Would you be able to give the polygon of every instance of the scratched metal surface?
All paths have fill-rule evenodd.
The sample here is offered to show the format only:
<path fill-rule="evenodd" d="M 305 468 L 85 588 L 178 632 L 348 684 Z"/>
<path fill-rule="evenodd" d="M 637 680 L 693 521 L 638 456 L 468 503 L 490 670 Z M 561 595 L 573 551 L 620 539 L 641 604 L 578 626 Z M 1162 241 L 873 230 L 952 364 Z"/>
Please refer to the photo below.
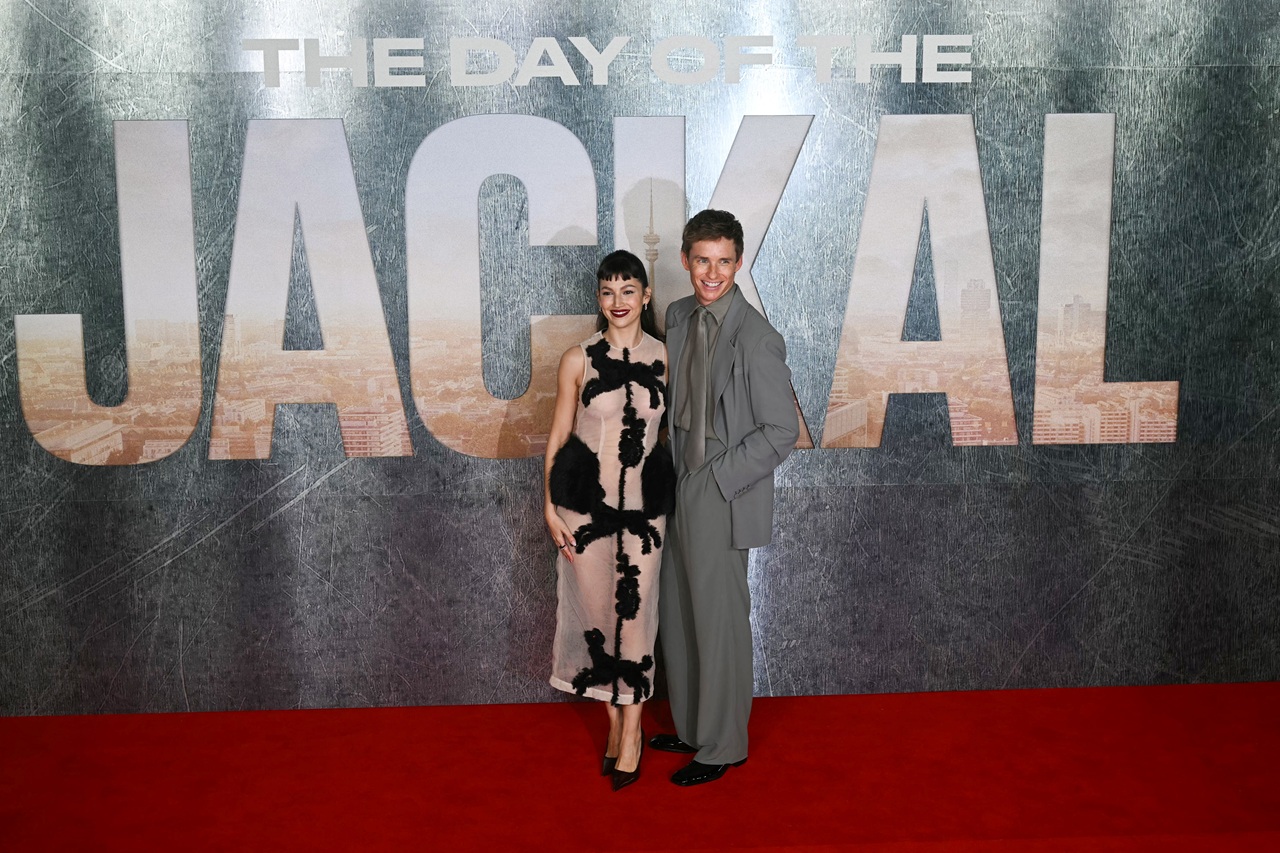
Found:
<path fill-rule="evenodd" d="M 421 138 L 448 119 L 492 111 L 549 116 L 580 136 L 598 169 L 601 235 L 613 234 L 610 120 L 613 115 L 687 115 L 690 206 L 705 204 L 743 113 L 813 113 L 816 118 L 753 273 L 765 305 L 787 340 L 798 393 L 815 434 L 821 431 L 878 118 L 885 113 L 972 113 L 975 117 L 1021 445 L 1003 448 L 951 448 L 940 397 L 895 398 L 880 449 L 798 452 L 781 470 L 776 542 L 753 556 L 757 688 L 761 695 L 1274 679 L 1280 677 L 1280 420 L 1278 150 L 1280 11 L 1274 2 L 905 2 L 704 4 L 657 2 L 588 9 L 576 3 L 261 2 L 5 0 L 0 1 L 0 336 L 0 714 L 120 712 L 560 700 L 544 682 L 554 608 L 551 551 L 540 521 L 540 460 L 474 460 L 441 447 L 412 416 L 413 459 L 344 459 L 330 408 L 299 405 L 282 409 L 270 462 L 207 462 L 209 420 L 246 122 L 253 117 L 341 117 L 345 120 L 405 401 L 409 396 L 402 220 L 405 171 Z M 173 458 L 136 468 L 87 468 L 60 462 L 34 444 L 18 410 L 13 314 L 85 313 L 92 394 L 104 404 L 124 397 L 124 366 L 110 121 L 127 117 L 190 120 L 204 357 L 204 409 L 197 435 Z M 1113 111 L 1118 118 L 1107 378 L 1181 381 L 1179 440 L 1174 446 L 1031 447 L 1030 440 L 1044 114 Z M 746 71 L 742 85 L 669 86 L 655 81 L 631 47 L 608 87 L 451 88 L 443 73 L 418 90 L 303 88 L 296 75 L 269 91 L 238 43 L 251 37 L 425 36 L 429 67 L 441 68 L 449 34 L 490 35 L 523 47 L 535 35 L 632 36 L 638 46 L 679 34 L 772 33 L 780 63 Z M 590 310 L 595 248 L 521 248 L 521 192 L 499 177 L 485 188 L 486 272 L 509 289 L 485 291 L 486 377 L 495 393 L 519 394 L 528 376 L 528 312 Z M 854 86 L 849 68 L 821 87 L 792 45 L 799 34 L 861 32 L 887 43 L 903 33 L 975 33 L 975 81 L 969 86 L 902 86 L 881 70 L 870 87 Z M 319 337 L 301 281 L 289 340 L 303 347 Z M 926 310 L 907 323 L 927 330 Z"/>

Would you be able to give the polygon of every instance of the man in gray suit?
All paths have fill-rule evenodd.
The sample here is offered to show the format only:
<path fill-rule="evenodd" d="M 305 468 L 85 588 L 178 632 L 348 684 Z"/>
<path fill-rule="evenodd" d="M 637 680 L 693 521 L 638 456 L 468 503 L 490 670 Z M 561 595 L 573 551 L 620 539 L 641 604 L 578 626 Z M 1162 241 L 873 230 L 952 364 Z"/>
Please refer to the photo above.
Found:
<path fill-rule="evenodd" d="M 655 735 L 651 748 L 697 755 L 671 779 L 683 787 L 713 781 L 747 759 L 747 728 L 753 689 L 752 642 L 747 571 L 749 549 L 770 542 L 773 510 L 773 471 L 790 453 L 798 437 L 798 424 L 782 338 L 735 286 L 735 276 L 742 264 L 744 230 L 732 213 L 706 209 L 686 223 L 680 254 L 695 294 L 672 303 L 666 312 L 670 399 L 668 413 L 677 480 L 676 506 L 663 555 L 659 599 L 659 630 L 676 733 Z"/>

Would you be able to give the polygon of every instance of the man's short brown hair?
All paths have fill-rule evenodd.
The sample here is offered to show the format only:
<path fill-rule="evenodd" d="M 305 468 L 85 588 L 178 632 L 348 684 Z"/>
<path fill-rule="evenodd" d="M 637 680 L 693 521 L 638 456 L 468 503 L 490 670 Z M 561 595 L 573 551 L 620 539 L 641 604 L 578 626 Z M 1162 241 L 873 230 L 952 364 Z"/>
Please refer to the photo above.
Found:
<path fill-rule="evenodd" d="M 695 214 L 683 228 L 681 253 L 687 256 L 693 243 L 708 240 L 729 239 L 733 241 L 738 259 L 743 256 L 744 248 L 743 227 L 734 215 L 726 211 L 713 209 L 707 209 Z"/>

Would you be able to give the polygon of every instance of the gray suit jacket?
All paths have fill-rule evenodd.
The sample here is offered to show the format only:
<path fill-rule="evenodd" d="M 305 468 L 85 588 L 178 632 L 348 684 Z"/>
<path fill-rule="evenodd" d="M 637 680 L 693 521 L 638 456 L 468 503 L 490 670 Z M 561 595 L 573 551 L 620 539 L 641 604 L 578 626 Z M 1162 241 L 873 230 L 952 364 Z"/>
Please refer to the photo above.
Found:
<path fill-rule="evenodd" d="M 712 473 L 724 498 L 731 504 L 732 546 L 739 549 L 767 545 L 771 539 L 774 498 L 773 471 L 792 450 L 800 434 L 783 338 L 741 293 L 737 293 L 720 329 L 712 359 L 711 387 L 715 404 L 713 427 L 728 448 L 725 453 L 711 461 Z M 698 303 L 691 295 L 668 306 L 666 328 L 669 368 L 669 401 L 678 400 L 682 352 L 688 330 L 687 323 Z M 675 427 L 674 411 L 669 418 L 673 454 L 678 473 L 683 473 L 683 431 Z"/>

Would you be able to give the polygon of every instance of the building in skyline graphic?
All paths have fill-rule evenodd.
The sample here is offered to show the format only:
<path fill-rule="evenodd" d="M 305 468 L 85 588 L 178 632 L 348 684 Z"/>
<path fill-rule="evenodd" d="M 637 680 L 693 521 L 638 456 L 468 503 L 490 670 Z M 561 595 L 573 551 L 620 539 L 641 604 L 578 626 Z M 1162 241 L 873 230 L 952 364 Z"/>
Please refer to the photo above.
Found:
<path fill-rule="evenodd" d="M 992 301 L 993 291 L 985 285 L 981 279 L 971 279 L 960 293 L 962 334 L 970 338 L 982 338 L 989 334 L 992 322 Z"/>
<path fill-rule="evenodd" d="M 1077 336 L 1090 338 L 1105 337 L 1105 312 L 1093 310 L 1092 305 L 1079 295 L 1074 295 L 1072 302 L 1062 306 L 1059 317 L 1059 339 L 1065 341 Z"/>
<path fill-rule="evenodd" d="M 846 317 L 829 400 L 822 442 L 825 447 L 877 446 L 890 397 L 896 394 L 946 393 L 952 441 L 957 445 L 1001 445 L 1017 443 L 1016 428 L 1008 382 L 1008 366 L 1003 354 L 1003 334 L 992 285 L 979 278 L 970 278 L 963 289 L 944 304 L 942 340 L 922 341 L 903 340 L 901 316 L 873 313 L 856 320 Z M 943 281 L 955 280 L 956 264 L 945 265 Z"/>
<path fill-rule="evenodd" d="M 1177 436 L 1176 391 L 1171 394 L 1167 383 L 1113 383 L 1105 381 L 1106 314 L 1077 293 L 1069 303 L 1060 304 L 1055 316 L 1045 311 L 1040 322 L 1052 322 L 1050 342 L 1037 351 L 1035 406 L 1033 420 L 1033 444 L 1084 444 L 1173 443 Z M 1123 397 L 1116 398 L 1118 388 L 1123 387 Z"/>
<path fill-rule="evenodd" d="M 160 460 L 183 446 L 196 427 L 202 390 L 199 354 L 199 327 L 195 324 L 156 319 L 135 320 L 126 330 L 130 377 L 128 391 L 123 402 L 105 407 L 88 397 L 84 342 L 81 335 L 38 333 L 24 340 L 19 357 L 19 390 L 24 418 L 37 443 L 58 458 L 84 465 L 123 465 Z"/>
<path fill-rule="evenodd" d="M 209 450 L 210 459 L 243 459 L 268 458 L 271 449 L 277 405 L 296 403 L 332 404 L 336 406 L 344 452 L 348 457 L 413 455 L 394 365 L 369 356 L 386 347 L 386 327 L 376 324 L 341 323 L 332 325 L 323 350 L 282 350 L 285 330 L 283 321 L 226 316 L 223 340 L 229 351 L 220 368 Z"/>
<path fill-rule="evenodd" d="M 424 351 L 439 354 L 429 360 L 427 379 L 414 387 L 418 411 L 432 436 L 447 446 L 465 454 L 491 458 L 517 458 L 544 454 L 556 399 L 559 360 L 564 351 L 590 337 L 595 327 L 596 315 L 536 315 L 530 318 L 531 370 L 527 390 L 513 399 L 495 398 L 483 380 L 482 334 L 477 324 L 434 322 L 410 339 L 417 363 L 428 363 Z"/>
<path fill-rule="evenodd" d="M 124 451 L 124 434 L 122 428 L 109 420 L 102 420 L 97 422 L 80 424 L 73 422 L 64 422 L 35 434 L 37 442 L 51 453 L 67 461 L 88 465 L 105 465 L 113 456 Z"/>

